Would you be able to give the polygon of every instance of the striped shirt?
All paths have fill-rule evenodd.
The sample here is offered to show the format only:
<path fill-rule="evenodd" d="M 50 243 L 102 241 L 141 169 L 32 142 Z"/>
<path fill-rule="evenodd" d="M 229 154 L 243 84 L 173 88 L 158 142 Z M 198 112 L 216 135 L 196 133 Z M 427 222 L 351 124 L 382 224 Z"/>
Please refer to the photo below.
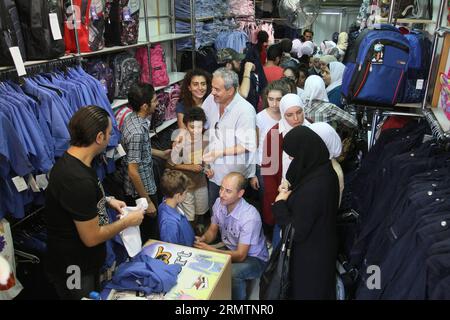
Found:
<path fill-rule="evenodd" d="M 338 127 L 343 125 L 349 128 L 357 128 L 357 122 L 355 118 L 349 113 L 343 110 L 337 106 L 331 103 L 317 100 L 313 100 L 313 101 L 310 107 L 307 102 L 304 109 L 306 118 L 310 119 L 315 122 L 327 122 L 334 127 Z"/>

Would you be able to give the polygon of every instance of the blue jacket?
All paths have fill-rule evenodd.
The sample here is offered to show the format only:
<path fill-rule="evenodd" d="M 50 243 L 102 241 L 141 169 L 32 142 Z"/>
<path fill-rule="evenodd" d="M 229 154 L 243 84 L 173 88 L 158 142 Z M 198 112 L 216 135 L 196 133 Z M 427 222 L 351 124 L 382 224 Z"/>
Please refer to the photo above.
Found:
<path fill-rule="evenodd" d="M 191 225 L 187 219 L 182 213 L 175 209 L 169 206 L 163 201 L 158 208 L 158 219 L 160 231 L 160 237 L 162 241 L 192 247 L 195 239 L 195 235 Z"/>

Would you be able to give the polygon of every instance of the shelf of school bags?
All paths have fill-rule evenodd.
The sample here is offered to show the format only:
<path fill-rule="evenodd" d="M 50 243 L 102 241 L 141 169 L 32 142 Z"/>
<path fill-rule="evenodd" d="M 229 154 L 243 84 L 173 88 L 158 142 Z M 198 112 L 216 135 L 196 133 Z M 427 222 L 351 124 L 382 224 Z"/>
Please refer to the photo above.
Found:
<path fill-rule="evenodd" d="M 186 72 L 170 72 L 168 73 L 169 79 L 169 84 L 165 86 L 161 86 L 155 87 L 155 90 L 158 91 L 166 88 L 170 86 L 183 80 L 185 76 Z M 128 99 L 116 99 L 112 102 L 111 106 L 113 110 L 118 108 L 124 105 L 128 104 Z"/>

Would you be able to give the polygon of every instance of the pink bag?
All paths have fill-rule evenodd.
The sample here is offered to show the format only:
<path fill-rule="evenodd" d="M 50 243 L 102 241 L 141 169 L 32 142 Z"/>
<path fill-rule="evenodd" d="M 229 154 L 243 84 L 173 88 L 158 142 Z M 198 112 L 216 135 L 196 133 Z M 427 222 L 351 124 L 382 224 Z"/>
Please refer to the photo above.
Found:
<path fill-rule="evenodd" d="M 176 106 L 180 98 L 181 93 L 181 89 L 179 85 L 175 84 L 172 89 L 169 95 L 169 102 L 165 111 L 165 120 L 169 120 L 173 119 L 177 117 L 176 112 Z"/>
<path fill-rule="evenodd" d="M 147 54 L 147 48 L 143 47 L 138 49 L 136 53 L 136 58 L 141 66 L 142 73 L 141 74 L 141 83 L 147 83 L 152 84 L 154 87 L 165 86 L 169 84 L 169 79 L 165 60 L 165 56 L 164 51 L 160 44 L 156 44 L 150 50 L 150 58 L 152 79 L 150 79 L 149 72 L 149 68 Z"/>

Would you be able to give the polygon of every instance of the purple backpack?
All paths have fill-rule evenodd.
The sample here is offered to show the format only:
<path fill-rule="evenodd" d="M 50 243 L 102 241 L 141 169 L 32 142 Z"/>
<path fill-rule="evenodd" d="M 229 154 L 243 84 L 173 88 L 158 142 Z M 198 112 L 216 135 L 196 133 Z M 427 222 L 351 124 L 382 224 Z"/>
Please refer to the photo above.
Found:
<path fill-rule="evenodd" d="M 113 70 L 109 67 L 108 63 L 105 62 L 99 59 L 95 59 L 88 62 L 86 71 L 95 78 L 100 81 L 107 94 L 109 101 L 112 102 L 114 98 L 114 75 Z"/>

